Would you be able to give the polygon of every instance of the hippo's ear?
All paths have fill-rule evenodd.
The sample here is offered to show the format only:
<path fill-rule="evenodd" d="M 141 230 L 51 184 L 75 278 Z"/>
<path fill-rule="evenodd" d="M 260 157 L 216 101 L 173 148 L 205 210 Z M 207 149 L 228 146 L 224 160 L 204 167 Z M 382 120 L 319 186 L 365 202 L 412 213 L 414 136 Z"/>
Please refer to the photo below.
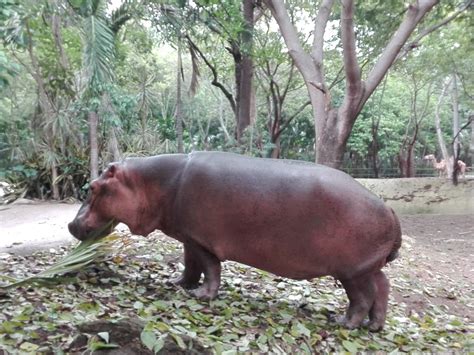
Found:
<path fill-rule="evenodd" d="M 115 176 L 116 170 L 116 165 L 114 164 L 110 164 L 108 167 L 108 168 L 106 172 L 106 176 L 107 178 L 111 178 Z"/>

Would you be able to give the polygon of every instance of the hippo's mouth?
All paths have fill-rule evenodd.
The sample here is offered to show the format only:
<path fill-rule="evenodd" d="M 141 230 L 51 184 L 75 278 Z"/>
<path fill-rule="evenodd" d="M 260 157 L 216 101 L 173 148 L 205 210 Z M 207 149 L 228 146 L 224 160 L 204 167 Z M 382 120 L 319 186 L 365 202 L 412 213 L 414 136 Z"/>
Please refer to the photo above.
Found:
<path fill-rule="evenodd" d="M 114 220 L 112 220 L 105 224 L 101 227 L 89 233 L 83 240 L 97 240 L 102 238 L 110 234 L 118 223 Z"/>
<path fill-rule="evenodd" d="M 78 226 L 77 222 L 74 221 L 69 224 L 69 230 L 73 236 L 81 241 L 96 240 L 100 239 L 110 234 L 118 223 L 118 222 L 113 219 L 101 226 L 95 229 L 91 229 L 87 230 L 82 229 Z"/>

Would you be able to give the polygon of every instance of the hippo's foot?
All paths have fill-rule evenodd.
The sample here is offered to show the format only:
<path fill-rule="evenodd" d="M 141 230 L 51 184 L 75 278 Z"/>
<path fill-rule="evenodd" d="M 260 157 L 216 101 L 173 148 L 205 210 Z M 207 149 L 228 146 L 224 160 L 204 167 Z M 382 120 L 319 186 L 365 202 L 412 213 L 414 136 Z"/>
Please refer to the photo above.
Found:
<path fill-rule="evenodd" d="M 187 290 L 194 289 L 198 288 L 200 279 L 203 272 L 204 271 L 202 265 L 200 255 L 196 252 L 196 248 L 191 246 L 188 244 L 184 244 L 184 260 L 185 268 L 181 276 L 176 278 L 170 281 L 175 285 L 180 286 Z"/>
<path fill-rule="evenodd" d="M 346 329 L 352 329 L 360 327 L 367 316 L 374 302 L 375 296 L 375 285 L 373 281 L 373 274 L 365 275 L 360 277 L 349 279 L 341 280 L 349 299 L 349 306 L 346 312 L 346 314 L 341 323 Z"/>
<path fill-rule="evenodd" d="M 378 332 L 382 330 L 383 330 L 384 324 L 384 322 L 382 323 L 369 320 L 364 322 L 363 325 L 369 329 L 369 331 L 374 332 Z"/>
<path fill-rule="evenodd" d="M 388 305 L 388 301 L 390 286 L 389 282 L 385 275 L 382 271 L 379 271 L 374 274 L 373 279 L 376 287 L 374 288 L 376 289 L 374 302 L 370 310 L 369 315 L 369 320 L 368 327 L 370 331 L 377 332 L 382 330 L 384 326 L 385 322 L 387 309 Z"/>
<path fill-rule="evenodd" d="M 195 289 L 199 287 L 199 279 L 196 281 L 195 279 L 191 279 L 187 277 L 184 274 L 180 276 L 169 281 L 174 285 L 179 286 L 185 289 L 190 290 Z"/>
<path fill-rule="evenodd" d="M 217 296 L 217 289 L 213 290 L 210 290 L 206 285 L 202 285 L 196 289 L 192 290 L 189 291 L 190 294 L 198 299 L 207 301 L 215 299 Z"/>
<path fill-rule="evenodd" d="M 350 330 L 360 327 L 362 324 L 362 322 L 358 322 L 353 320 L 354 319 L 348 319 L 347 316 L 335 316 L 330 319 L 330 320 L 340 326 Z"/>
<path fill-rule="evenodd" d="M 341 280 L 345 289 L 350 302 L 345 316 L 340 324 L 349 329 L 353 329 L 363 325 L 368 327 L 370 331 L 376 332 L 382 330 L 385 322 L 388 301 L 389 287 L 389 282 L 381 270 L 352 279 L 346 280 Z M 369 322 L 364 321 L 368 314 Z"/>
<path fill-rule="evenodd" d="M 373 321 L 366 319 L 364 320 L 360 323 L 359 324 L 349 319 L 348 320 L 346 316 L 339 316 L 337 317 L 335 316 L 330 318 L 330 322 L 334 322 L 340 326 L 350 330 L 355 329 L 361 326 L 369 329 L 369 331 L 374 332 L 378 332 L 382 330 L 384 326 L 384 323 Z"/>
<path fill-rule="evenodd" d="M 220 285 L 220 279 L 221 267 L 219 259 L 208 251 L 197 244 L 186 243 L 185 246 L 185 270 L 183 274 L 184 283 L 187 284 L 189 280 L 192 286 L 200 280 L 202 272 L 204 275 L 204 280 L 202 285 L 189 291 L 190 294 L 199 299 L 204 300 L 211 300 L 217 297 L 218 289 Z"/>

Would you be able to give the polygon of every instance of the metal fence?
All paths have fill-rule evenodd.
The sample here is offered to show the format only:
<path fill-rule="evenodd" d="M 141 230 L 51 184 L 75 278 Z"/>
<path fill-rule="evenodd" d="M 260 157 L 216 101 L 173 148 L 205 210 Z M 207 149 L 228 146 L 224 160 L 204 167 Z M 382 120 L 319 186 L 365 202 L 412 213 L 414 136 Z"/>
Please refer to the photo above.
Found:
<path fill-rule="evenodd" d="M 341 169 L 350 175 L 355 178 L 375 178 L 375 171 L 371 168 L 357 168 L 348 167 Z M 385 168 L 387 169 L 380 168 L 378 173 L 378 178 L 400 178 L 400 170 L 396 168 Z M 415 169 L 415 177 L 437 177 L 438 173 L 434 169 L 430 167 L 421 167 Z"/>

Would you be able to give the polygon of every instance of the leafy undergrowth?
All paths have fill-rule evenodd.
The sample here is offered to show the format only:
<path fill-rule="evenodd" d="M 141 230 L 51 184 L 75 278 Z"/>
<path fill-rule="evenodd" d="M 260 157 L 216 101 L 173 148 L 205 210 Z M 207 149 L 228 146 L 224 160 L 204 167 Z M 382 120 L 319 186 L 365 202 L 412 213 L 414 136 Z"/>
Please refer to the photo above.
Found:
<path fill-rule="evenodd" d="M 429 305 L 420 311 L 413 311 L 403 302 L 396 302 L 391 298 L 386 326 L 382 332 L 373 334 L 364 329 L 350 331 L 342 328 L 331 320 L 334 315 L 343 315 L 347 300 L 344 291 L 330 277 L 310 281 L 292 281 L 232 262 L 224 263 L 221 289 L 217 300 L 209 302 L 195 300 L 180 288 L 168 282 L 182 271 L 181 245 L 156 233 L 146 239 L 128 236 L 129 242 L 120 254 L 106 261 L 98 262 L 77 273 L 70 274 L 66 282 L 48 287 L 26 286 L 0 292 L 0 348 L 10 353 L 32 353 L 51 352 L 80 353 L 135 345 L 131 353 L 151 353 L 160 351 L 198 353 L 271 352 L 276 353 L 384 351 L 474 351 L 473 328 L 468 319 L 453 315 L 443 306 Z M 3 255 L 0 261 L 0 273 L 15 278 L 21 278 L 44 269 L 52 263 L 64 257 L 70 249 L 42 252 L 26 257 Z M 436 286 L 412 281 L 403 271 L 416 267 L 409 258 L 401 258 L 387 268 L 394 290 L 402 296 L 417 293 L 437 292 Z M 449 289 L 462 302 L 472 304 L 472 289 L 449 284 Z"/>

